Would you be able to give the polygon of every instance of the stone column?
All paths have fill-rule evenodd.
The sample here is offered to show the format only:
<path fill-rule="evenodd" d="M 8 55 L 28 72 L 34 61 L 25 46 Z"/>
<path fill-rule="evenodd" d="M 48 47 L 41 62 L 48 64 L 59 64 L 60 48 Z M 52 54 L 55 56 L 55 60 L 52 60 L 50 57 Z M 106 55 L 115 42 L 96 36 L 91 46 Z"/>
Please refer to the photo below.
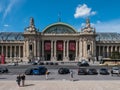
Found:
<path fill-rule="evenodd" d="M 10 58 L 12 58 L 12 46 L 10 46 Z"/>
<path fill-rule="evenodd" d="M 117 46 L 115 46 L 115 53 L 117 50 Z"/>
<path fill-rule="evenodd" d="M 79 61 L 81 61 L 82 57 L 82 52 L 83 54 L 82 49 L 83 49 L 82 46 L 82 40 L 80 38 L 79 43 Z"/>
<path fill-rule="evenodd" d="M 86 40 L 84 41 L 82 42 L 84 42 L 83 45 L 83 54 L 84 52 L 83 57 L 86 58 L 86 46 L 87 48 L 86 44 Z"/>
<path fill-rule="evenodd" d="M 36 59 L 36 40 L 34 40 L 34 59 Z"/>
<path fill-rule="evenodd" d="M 91 47 L 93 47 L 93 57 L 97 58 L 96 57 L 96 41 L 93 41 L 93 43 Z"/>
<path fill-rule="evenodd" d="M 98 56 L 101 56 L 101 52 L 100 54 L 101 50 L 101 46 L 98 46 L 99 49 Z"/>
<path fill-rule="evenodd" d="M 45 59 L 44 54 L 44 40 L 42 40 L 42 60 L 44 60 Z"/>
<path fill-rule="evenodd" d="M 40 51 L 40 42 L 41 41 L 37 40 L 37 59 L 39 59 Z"/>
<path fill-rule="evenodd" d="M 120 45 L 119 47 L 119 54 L 120 52 Z"/>
<path fill-rule="evenodd" d="M 25 42 L 27 41 L 25 41 L 23 47 L 23 56 L 24 60 L 28 60 L 26 58 L 26 43 Z M 15 47 L 16 47 L 16 46 L 15 45 Z M 16 51 L 15 52 L 16 54 Z"/>
<path fill-rule="evenodd" d="M 51 62 L 53 59 L 53 40 L 51 40 Z"/>
<path fill-rule="evenodd" d="M 109 56 L 109 46 L 107 46 L 107 59 Z"/>
<path fill-rule="evenodd" d="M 8 58 L 8 46 L 6 46 L 6 58 Z"/>
<path fill-rule="evenodd" d="M 1 46 L 2 50 L 1 52 L 2 52 L 1 54 L 3 54 L 3 49 L 4 46 Z"/>
<path fill-rule="evenodd" d="M 103 59 L 105 56 L 105 46 L 103 46 Z"/>
<path fill-rule="evenodd" d="M 78 41 L 76 39 L 76 48 L 75 57 L 75 61 L 78 61 Z"/>
<path fill-rule="evenodd" d="M 111 46 L 111 55 L 112 57 L 113 50 L 113 46 Z"/>
<path fill-rule="evenodd" d="M 30 42 L 26 41 L 26 57 L 28 58 L 30 53 L 29 50 L 29 43 Z"/>
<path fill-rule="evenodd" d="M 69 60 L 69 40 L 67 40 L 67 51 L 66 55 L 68 62 Z"/>
<path fill-rule="evenodd" d="M 14 56 L 15 54 L 14 58 L 16 58 L 16 46 L 14 46 Z"/>
<path fill-rule="evenodd" d="M 56 61 L 57 60 L 56 55 L 56 43 L 57 41 L 55 39 L 54 44 L 54 60 Z"/>
<path fill-rule="evenodd" d="M 19 46 L 19 59 L 21 56 L 21 46 Z"/>
<path fill-rule="evenodd" d="M 63 44 L 63 48 L 64 46 L 63 51 L 63 60 L 66 61 L 65 50 L 65 43 L 66 41 L 64 39 Z"/>
<path fill-rule="evenodd" d="M 40 53 L 40 42 L 41 41 L 37 40 L 37 59 L 39 59 L 40 55 L 39 57 Z"/>

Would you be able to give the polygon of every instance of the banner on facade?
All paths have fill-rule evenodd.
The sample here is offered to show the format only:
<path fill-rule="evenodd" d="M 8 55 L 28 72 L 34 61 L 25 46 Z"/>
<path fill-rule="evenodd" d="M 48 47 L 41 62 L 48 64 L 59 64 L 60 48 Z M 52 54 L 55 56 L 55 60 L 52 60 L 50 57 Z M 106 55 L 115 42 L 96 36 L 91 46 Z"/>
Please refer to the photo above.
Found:
<path fill-rule="evenodd" d="M 57 50 L 62 51 L 63 49 L 63 43 L 64 42 L 60 41 L 58 42 L 57 43 Z"/>
<path fill-rule="evenodd" d="M 0 55 L 1 64 L 5 64 L 5 57 L 3 53 L 2 55 Z"/>
<path fill-rule="evenodd" d="M 70 42 L 69 45 L 69 50 L 74 51 L 75 51 L 76 48 L 75 43 L 76 42 Z"/>
<path fill-rule="evenodd" d="M 51 49 L 51 43 L 49 42 L 45 42 L 45 51 L 50 51 Z"/>

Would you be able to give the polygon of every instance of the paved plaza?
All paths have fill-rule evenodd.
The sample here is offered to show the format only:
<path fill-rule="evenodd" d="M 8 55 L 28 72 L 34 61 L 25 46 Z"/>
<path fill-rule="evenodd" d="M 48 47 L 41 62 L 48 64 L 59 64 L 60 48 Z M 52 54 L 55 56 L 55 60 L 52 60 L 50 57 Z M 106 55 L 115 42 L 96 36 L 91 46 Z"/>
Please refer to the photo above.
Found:
<path fill-rule="evenodd" d="M 120 90 L 120 81 L 111 81 L 113 80 L 109 81 L 83 81 L 85 80 L 80 81 L 76 81 L 62 80 L 48 80 L 44 81 L 46 80 L 34 81 L 29 81 L 31 80 L 26 81 L 25 86 L 23 87 L 18 87 L 15 81 L 10 80 L 8 81 L 0 81 L 0 90 Z"/>

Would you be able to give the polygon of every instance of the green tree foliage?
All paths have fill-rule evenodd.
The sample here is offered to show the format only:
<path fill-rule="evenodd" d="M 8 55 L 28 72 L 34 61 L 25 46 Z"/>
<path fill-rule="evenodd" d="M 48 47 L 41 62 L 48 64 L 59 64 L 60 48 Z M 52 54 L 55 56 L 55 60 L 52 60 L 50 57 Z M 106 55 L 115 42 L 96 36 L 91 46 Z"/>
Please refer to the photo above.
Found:
<path fill-rule="evenodd" d="M 111 59 L 120 59 L 120 53 L 118 52 L 112 52 Z"/>

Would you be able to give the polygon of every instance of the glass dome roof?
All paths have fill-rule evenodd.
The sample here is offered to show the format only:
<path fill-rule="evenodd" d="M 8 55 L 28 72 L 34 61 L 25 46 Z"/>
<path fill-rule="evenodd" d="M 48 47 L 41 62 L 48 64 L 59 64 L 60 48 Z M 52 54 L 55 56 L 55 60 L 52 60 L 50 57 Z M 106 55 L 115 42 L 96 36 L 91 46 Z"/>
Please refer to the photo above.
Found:
<path fill-rule="evenodd" d="M 54 33 L 58 34 L 67 33 L 76 33 L 77 32 L 74 28 L 67 24 L 60 22 L 56 23 L 55 23 L 48 26 L 43 30 L 43 33 Z"/>

